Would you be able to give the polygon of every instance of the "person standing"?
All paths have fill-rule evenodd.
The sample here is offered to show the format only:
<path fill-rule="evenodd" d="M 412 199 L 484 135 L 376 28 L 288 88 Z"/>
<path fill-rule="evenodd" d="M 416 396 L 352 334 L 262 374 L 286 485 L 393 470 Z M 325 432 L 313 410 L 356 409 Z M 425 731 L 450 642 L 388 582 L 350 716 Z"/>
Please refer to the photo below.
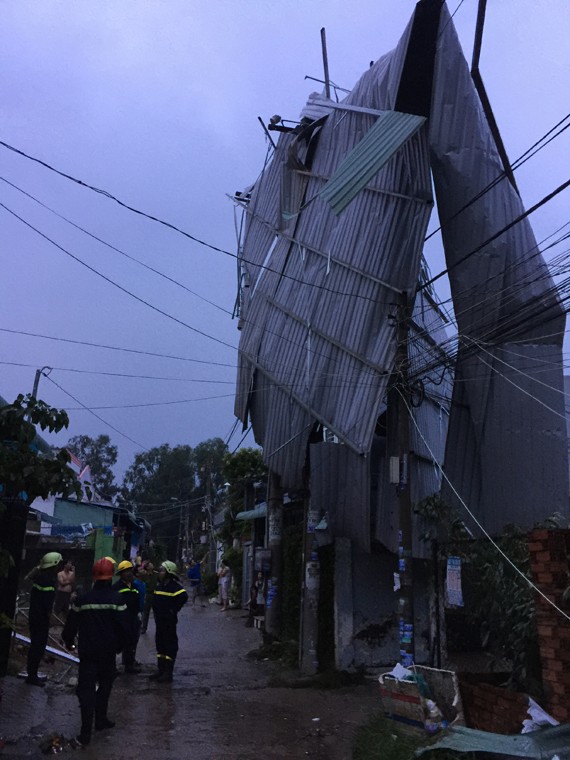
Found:
<path fill-rule="evenodd" d="M 111 587 L 114 570 L 114 564 L 105 558 L 97 561 L 92 567 L 93 587 L 90 591 L 77 597 L 70 609 L 62 634 L 62 639 L 67 649 L 73 649 L 78 636 L 79 669 L 77 691 L 81 714 L 81 730 L 76 740 L 79 745 L 84 746 L 90 744 L 93 724 L 95 719 L 95 730 L 113 728 L 115 724 L 107 716 L 109 699 L 116 674 L 115 660 L 128 638 L 127 608 L 121 595 Z"/>
<path fill-rule="evenodd" d="M 207 556 L 207 552 L 201 561 L 196 561 L 193 557 L 190 561 L 190 564 L 187 572 L 187 576 L 190 582 L 190 598 L 192 606 L 194 606 L 197 598 L 199 595 L 202 581 L 201 574 L 201 566 L 205 561 Z M 201 603 L 202 608 L 206 606 L 202 601 Z"/>
<path fill-rule="evenodd" d="M 166 560 L 160 566 L 158 577 L 158 583 L 153 595 L 153 610 L 156 628 L 155 638 L 157 654 L 157 672 L 149 677 L 159 683 L 170 683 L 173 679 L 173 671 L 178 649 L 177 623 L 179 611 L 188 600 L 188 594 L 179 582 L 177 568 L 174 562 Z"/>
<path fill-rule="evenodd" d="M 157 574 L 151 561 L 145 561 L 143 564 L 141 574 L 144 573 L 144 580 L 146 588 L 143 609 L 141 628 L 141 633 L 145 634 L 147 630 L 150 614 L 152 608 L 153 596 L 157 581 Z"/>
<path fill-rule="evenodd" d="M 218 579 L 219 593 L 221 604 L 222 604 L 221 611 L 227 611 L 229 608 L 229 596 L 231 577 L 231 571 L 228 562 L 222 558 L 218 572 Z"/>
<path fill-rule="evenodd" d="M 113 589 L 119 593 L 127 609 L 127 639 L 122 651 L 122 660 L 125 674 L 140 673 L 140 666 L 136 661 L 136 650 L 140 632 L 140 623 L 141 617 L 140 610 L 139 593 L 134 584 L 134 576 L 133 565 L 129 560 L 124 560 L 119 563 L 117 570 L 120 579 L 113 585 Z"/>
<path fill-rule="evenodd" d="M 76 584 L 76 577 L 74 565 L 71 561 L 67 561 L 61 571 L 57 573 L 57 586 L 56 590 L 53 610 L 56 615 L 64 614 L 68 612 L 72 594 L 75 590 Z"/>
<path fill-rule="evenodd" d="M 30 594 L 29 619 L 30 643 L 27 660 L 27 671 L 26 684 L 43 687 L 45 682 L 38 677 L 38 669 L 45 651 L 49 634 L 50 620 L 55 594 L 57 578 L 57 573 L 62 561 L 62 555 L 57 552 L 48 552 L 41 559 L 39 564 L 26 576 L 26 580 L 32 580 L 32 586 Z"/>

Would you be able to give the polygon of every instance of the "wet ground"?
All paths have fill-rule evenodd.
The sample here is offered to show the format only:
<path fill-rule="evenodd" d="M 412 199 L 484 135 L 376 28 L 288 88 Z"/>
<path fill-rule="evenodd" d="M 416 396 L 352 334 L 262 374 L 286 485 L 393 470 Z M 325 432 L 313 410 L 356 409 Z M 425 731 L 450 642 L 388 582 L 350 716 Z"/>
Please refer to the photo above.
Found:
<path fill-rule="evenodd" d="M 245 655 L 262 644 L 259 630 L 245 627 L 246 614 L 240 610 L 221 611 L 216 604 L 205 608 L 188 606 L 181 612 L 179 624 L 180 649 L 173 684 L 156 684 L 147 678 L 154 669 L 154 628 L 152 622 L 146 635 L 141 636 L 136 658 L 145 666 L 142 674 L 118 676 L 111 698 L 109 716 L 118 723 L 114 729 L 96 733 L 89 748 L 75 751 L 66 746 L 61 756 L 78 756 L 84 759 L 144 760 L 247 760 L 255 758 L 317 758 L 321 760 L 349 760 L 355 730 L 380 709 L 377 683 L 371 680 L 362 685 L 331 689 L 277 687 L 270 685 L 281 671 L 279 665 L 270 661 L 255 661 Z M 51 682 L 45 690 L 11 679 L 5 692 L 0 719 L 0 733 L 13 740 L 0 753 L 0 758 L 46 757 L 37 749 L 40 739 L 55 731 L 72 738 L 79 730 L 79 710 L 73 687 L 67 685 L 71 670 L 61 685 Z"/>

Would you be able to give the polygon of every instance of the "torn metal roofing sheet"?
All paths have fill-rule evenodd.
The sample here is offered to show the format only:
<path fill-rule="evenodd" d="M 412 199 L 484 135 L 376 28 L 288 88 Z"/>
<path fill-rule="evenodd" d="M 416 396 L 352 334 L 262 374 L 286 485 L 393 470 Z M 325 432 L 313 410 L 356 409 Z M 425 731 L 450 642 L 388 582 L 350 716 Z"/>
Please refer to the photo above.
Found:
<path fill-rule="evenodd" d="M 356 453 L 364 456 L 370 449 L 377 417 L 382 411 L 395 353 L 394 302 L 397 292 L 406 291 L 412 296 L 418 278 L 420 253 L 432 204 L 426 127 L 420 128 L 370 181 L 342 214 L 336 216 L 319 194 L 345 157 L 378 121 L 378 104 L 369 102 L 370 79 L 375 79 L 376 72 L 364 76 L 345 102 L 356 107 L 371 105 L 371 109 L 340 111 L 331 103 L 330 114 L 319 129 L 308 138 L 301 134 L 282 134 L 272 159 L 254 189 L 246 211 L 247 221 L 242 251 L 242 262 L 246 280 L 241 307 L 240 361 L 235 413 L 243 420 L 250 416 L 257 441 L 263 445 L 266 462 L 281 475 L 284 488 L 300 487 L 309 434 L 316 421 L 325 426 Z M 291 220 L 282 220 L 283 177 L 287 183 L 286 211 L 295 213 Z"/>
<path fill-rule="evenodd" d="M 460 336 L 445 464 L 448 481 L 443 482 L 443 498 L 466 516 L 456 491 L 489 532 L 499 534 L 508 522 L 528 528 L 556 512 L 568 514 L 568 460 L 563 388 L 562 344 L 565 319 L 554 285 L 527 218 L 486 244 L 525 211 L 521 199 L 504 174 L 498 152 L 483 111 L 446 6 L 442 8 L 438 35 L 430 126 L 431 163 L 453 300 Z M 468 526 L 477 534 L 479 528 L 467 517 Z"/>
<path fill-rule="evenodd" d="M 318 120 L 281 136 L 245 207 L 246 223 L 240 258 L 243 277 L 240 310 L 241 335 L 235 413 L 245 424 L 250 418 L 256 440 L 263 447 L 265 461 L 281 478 L 284 489 L 302 488 L 309 436 L 316 425 L 327 427 L 354 456 L 370 455 L 377 423 L 386 406 L 386 393 L 396 357 L 395 303 L 402 292 L 414 303 L 424 237 L 432 205 L 432 172 L 459 332 L 458 353 L 446 451 L 444 498 L 460 507 L 457 492 L 489 532 L 500 532 L 507 522 L 529 526 L 555 511 L 568 512 L 568 474 L 562 381 L 561 337 L 564 331 L 564 315 L 527 219 L 499 234 L 523 209 L 521 200 L 502 175 L 502 165 L 466 65 L 447 6 L 434 0 L 419 0 L 420 15 L 409 24 L 395 50 L 376 61 L 341 104 L 312 95 L 303 114 Z M 438 358 L 436 345 L 443 341 L 441 315 L 424 303 L 429 312 L 422 340 L 410 339 L 411 378 L 424 384 L 425 400 L 411 414 L 410 431 L 415 454 L 412 464 L 412 497 L 415 502 L 439 488 L 446 430 L 450 379 L 440 368 L 450 360 Z M 337 216 L 322 193 L 347 158 L 352 182 L 361 163 L 355 149 L 377 125 L 380 111 L 412 111 L 410 93 L 423 93 L 422 107 L 430 111 L 428 120 L 362 186 Z M 391 547 L 399 526 L 386 474 L 380 476 L 374 535 Z M 432 76 L 421 64 L 421 46 L 435 53 Z M 427 14 L 433 45 L 415 22 Z"/>

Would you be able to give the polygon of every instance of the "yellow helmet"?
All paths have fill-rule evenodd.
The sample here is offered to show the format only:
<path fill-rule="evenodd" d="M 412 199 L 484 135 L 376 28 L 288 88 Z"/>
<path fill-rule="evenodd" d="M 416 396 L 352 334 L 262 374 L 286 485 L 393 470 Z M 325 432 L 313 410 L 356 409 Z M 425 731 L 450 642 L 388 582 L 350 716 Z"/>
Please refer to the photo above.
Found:
<path fill-rule="evenodd" d="M 62 555 L 57 552 L 47 552 L 41 559 L 39 565 L 40 569 L 47 569 L 52 567 L 56 567 L 63 559 Z"/>
<path fill-rule="evenodd" d="M 119 564 L 117 568 L 117 572 L 120 573 L 123 571 L 128 570 L 133 568 L 133 564 L 129 561 L 128 560 L 124 560 L 119 563 Z"/>
<path fill-rule="evenodd" d="M 161 563 L 160 567 L 166 571 L 169 574 L 178 579 L 178 570 L 176 565 L 173 561 L 166 560 Z"/>

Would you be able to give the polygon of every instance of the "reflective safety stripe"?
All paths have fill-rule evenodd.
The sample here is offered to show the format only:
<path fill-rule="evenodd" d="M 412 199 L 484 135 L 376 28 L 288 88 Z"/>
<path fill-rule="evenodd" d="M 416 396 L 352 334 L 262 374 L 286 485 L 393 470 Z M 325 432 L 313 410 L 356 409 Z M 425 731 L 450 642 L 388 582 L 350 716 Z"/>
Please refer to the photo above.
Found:
<path fill-rule="evenodd" d="M 161 595 L 165 596 L 172 597 L 185 593 L 185 589 L 181 589 L 175 592 L 155 591 L 154 592 L 155 595 Z"/>
<path fill-rule="evenodd" d="M 122 612 L 126 611 L 127 607 L 125 604 L 121 605 L 111 604 L 87 604 L 79 606 L 75 605 L 72 605 L 71 609 L 76 612 L 79 612 L 87 610 L 114 610 Z"/>
<path fill-rule="evenodd" d="M 166 655 L 160 654 L 157 653 L 157 658 L 173 661 L 173 658 Z"/>
<path fill-rule="evenodd" d="M 124 593 L 129 592 L 138 594 L 139 593 L 138 589 L 134 588 L 122 588 L 124 589 L 119 589 L 119 593 Z"/>
<path fill-rule="evenodd" d="M 37 584 L 33 583 L 32 588 L 33 588 L 40 591 L 55 591 L 55 587 L 53 586 L 41 586 Z"/>

